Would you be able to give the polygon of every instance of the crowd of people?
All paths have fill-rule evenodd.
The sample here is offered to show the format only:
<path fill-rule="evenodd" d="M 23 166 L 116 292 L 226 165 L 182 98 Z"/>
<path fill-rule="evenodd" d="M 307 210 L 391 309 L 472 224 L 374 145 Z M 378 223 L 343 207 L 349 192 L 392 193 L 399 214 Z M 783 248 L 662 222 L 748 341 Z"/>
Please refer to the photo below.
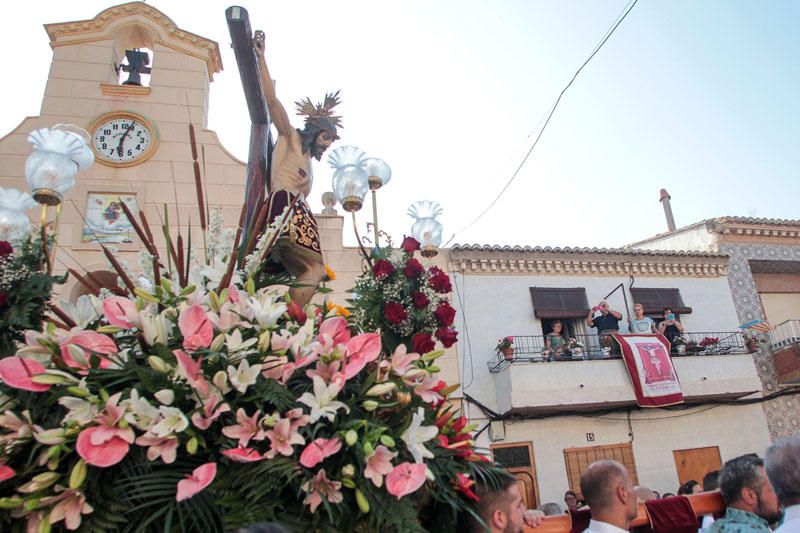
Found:
<path fill-rule="evenodd" d="M 582 506 L 589 510 L 590 520 L 584 533 L 617 533 L 630 531 L 632 521 L 638 516 L 639 504 L 657 499 L 668 499 L 688 505 L 688 501 L 677 498 L 704 492 L 719 491 L 726 505 L 724 513 L 716 516 L 694 517 L 696 530 L 708 533 L 740 533 L 749 532 L 800 533 L 800 434 L 778 441 L 768 448 L 763 459 L 755 454 L 748 454 L 729 460 L 721 470 L 707 473 L 701 483 L 693 479 L 685 483 L 678 489 L 678 497 L 668 492 L 659 498 L 658 493 L 642 486 L 635 486 L 625 466 L 615 461 L 605 460 L 594 462 L 583 473 L 579 482 L 584 502 L 579 502 L 576 492 L 566 491 L 564 498 L 566 512 L 555 502 L 544 503 L 538 511 L 526 510 L 517 481 L 510 475 L 498 486 L 478 485 L 477 490 L 480 500 L 476 505 L 475 516 L 470 516 L 470 533 L 521 533 L 524 526 L 535 527 L 542 523 L 545 516 L 568 513 L 574 517 L 580 514 Z"/>

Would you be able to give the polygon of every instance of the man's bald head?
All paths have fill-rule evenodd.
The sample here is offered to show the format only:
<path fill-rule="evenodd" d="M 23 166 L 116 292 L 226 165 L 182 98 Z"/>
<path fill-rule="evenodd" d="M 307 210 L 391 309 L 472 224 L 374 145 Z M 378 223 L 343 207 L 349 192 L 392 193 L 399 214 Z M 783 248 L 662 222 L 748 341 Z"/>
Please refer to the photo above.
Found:
<path fill-rule="evenodd" d="M 628 482 L 628 471 L 622 464 L 612 460 L 604 460 L 592 463 L 583 473 L 580 480 L 581 490 L 584 498 L 592 510 L 602 510 L 611 507 L 615 502 L 615 489 L 620 485 L 626 486 Z"/>

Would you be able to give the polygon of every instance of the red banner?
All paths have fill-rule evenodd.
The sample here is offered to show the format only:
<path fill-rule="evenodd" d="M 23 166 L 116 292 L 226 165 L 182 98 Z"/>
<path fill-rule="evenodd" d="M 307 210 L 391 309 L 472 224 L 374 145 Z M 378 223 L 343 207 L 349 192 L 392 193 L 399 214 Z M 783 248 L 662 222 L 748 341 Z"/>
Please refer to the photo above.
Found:
<path fill-rule="evenodd" d="M 638 405 L 642 407 L 661 407 L 683 403 L 683 396 L 679 380 L 670 356 L 670 343 L 662 334 L 634 335 L 625 335 L 614 333 L 613 337 L 620 345 L 624 361 L 633 385 Z"/>

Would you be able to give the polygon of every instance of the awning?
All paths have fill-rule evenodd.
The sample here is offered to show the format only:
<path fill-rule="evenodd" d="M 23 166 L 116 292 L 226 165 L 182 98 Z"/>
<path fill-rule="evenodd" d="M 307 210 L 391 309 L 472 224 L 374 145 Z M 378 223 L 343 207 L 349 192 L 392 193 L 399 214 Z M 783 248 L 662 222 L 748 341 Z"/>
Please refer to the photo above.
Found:
<path fill-rule="evenodd" d="M 587 316 L 590 308 L 584 288 L 530 287 L 530 291 L 534 310 L 535 317 L 541 319 L 568 318 L 579 318 Z"/>
<path fill-rule="evenodd" d="M 671 308 L 675 314 L 691 314 L 692 308 L 685 305 L 680 294 L 680 290 L 676 288 L 642 288 L 632 287 L 630 291 L 633 298 L 633 303 L 639 303 L 643 305 L 645 314 L 661 314 L 665 308 Z"/>

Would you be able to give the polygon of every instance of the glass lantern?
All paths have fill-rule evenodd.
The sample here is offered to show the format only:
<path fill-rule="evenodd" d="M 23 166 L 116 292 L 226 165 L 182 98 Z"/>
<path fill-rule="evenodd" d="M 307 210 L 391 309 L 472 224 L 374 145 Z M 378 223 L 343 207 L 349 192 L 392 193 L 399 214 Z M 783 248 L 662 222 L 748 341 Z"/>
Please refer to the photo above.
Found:
<path fill-rule="evenodd" d="M 408 210 L 408 215 L 415 219 L 411 229 L 412 236 L 421 244 L 421 252 L 424 257 L 433 257 L 438 253 L 437 248 L 441 245 L 443 228 L 442 224 L 435 219 L 444 212 L 438 203 L 429 201 L 419 201 L 412 204 Z"/>
<path fill-rule="evenodd" d="M 391 168 L 386 162 L 378 158 L 368 158 L 364 160 L 364 166 L 369 178 L 369 186 L 370 190 L 376 190 L 387 184 L 391 178 Z"/>
<path fill-rule="evenodd" d="M 75 178 L 79 170 L 87 168 L 93 163 L 94 157 L 88 146 L 88 136 L 78 133 L 79 128 L 67 125 L 58 125 L 51 128 L 37 129 L 28 136 L 28 140 L 34 147 L 25 164 L 25 173 L 28 185 L 36 202 L 47 205 L 58 205 L 75 184 Z"/>
<path fill-rule="evenodd" d="M 23 239 L 30 234 L 31 228 L 30 220 L 24 211 L 37 205 L 33 199 L 28 193 L 20 191 L 16 189 L 4 189 L 0 186 L 0 240 L 15 242 Z"/>
<path fill-rule="evenodd" d="M 337 200 L 347 212 L 354 212 L 360 210 L 363 204 L 363 200 L 369 187 L 369 178 L 364 168 L 365 154 L 362 150 L 354 146 L 346 145 L 333 150 L 328 158 L 329 165 L 335 169 L 332 181 L 333 191 Z"/>

